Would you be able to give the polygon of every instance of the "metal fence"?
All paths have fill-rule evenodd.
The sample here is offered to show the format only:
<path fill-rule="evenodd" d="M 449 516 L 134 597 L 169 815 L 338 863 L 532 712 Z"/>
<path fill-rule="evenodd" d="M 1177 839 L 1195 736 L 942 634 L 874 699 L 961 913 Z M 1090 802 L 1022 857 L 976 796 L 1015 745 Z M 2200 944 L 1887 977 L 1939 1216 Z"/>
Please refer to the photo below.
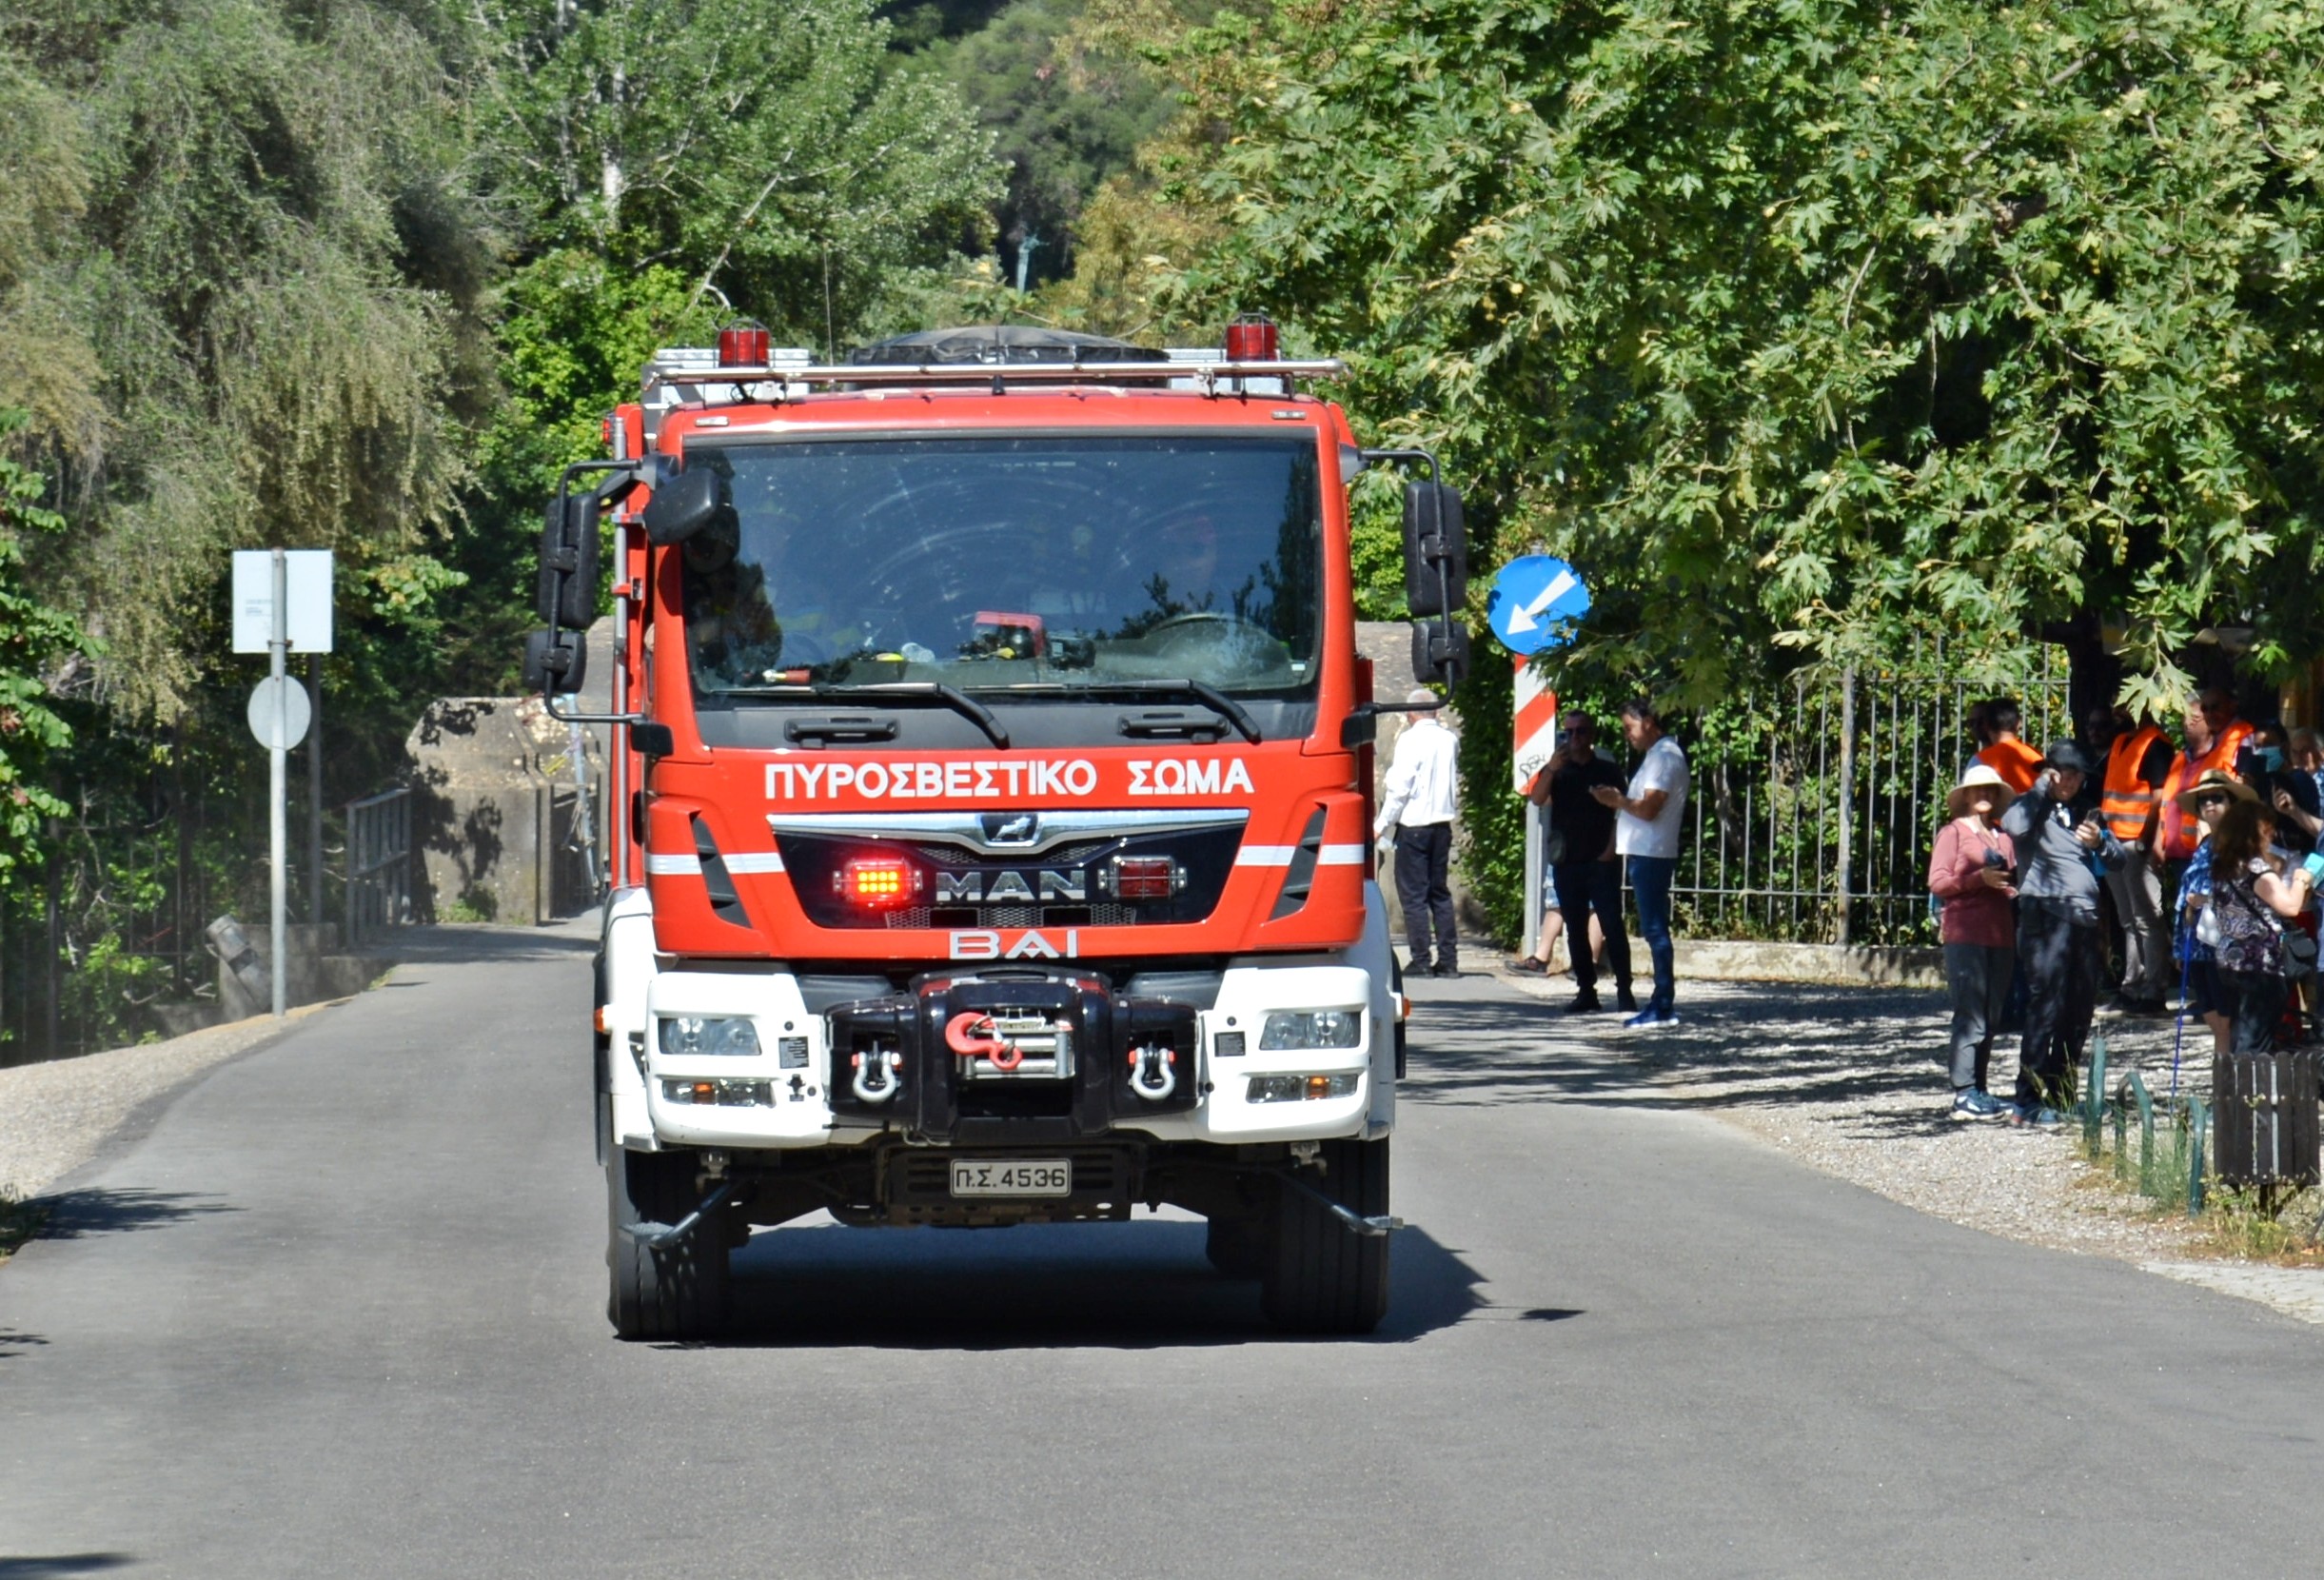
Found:
<path fill-rule="evenodd" d="M 1707 715 L 1696 732 L 1680 731 L 1692 768 L 1689 830 L 1673 890 L 1684 934 L 1695 937 L 1885 945 L 1934 942 L 1925 879 L 1927 856 L 1948 790 L 1977 748 L 1966 722 L 1969 708 L 1988 698 L 2010 695 L 2023 710 L 2023 738 L 2038 744 L 2072 733 L 2066 672 L 2046 647 L 2016 681 L 1970 682 L 1942 673 L 1940 654 L 1924 663 L 1806 678 L 1737 727 Z"/>
<path fill-rule="evenodd" d="M 344 946 L 354 950 L 384 931 L 411 920 L 412 793 L 408 788 L 396 788 L 349 803 L 345 808 Z"/>

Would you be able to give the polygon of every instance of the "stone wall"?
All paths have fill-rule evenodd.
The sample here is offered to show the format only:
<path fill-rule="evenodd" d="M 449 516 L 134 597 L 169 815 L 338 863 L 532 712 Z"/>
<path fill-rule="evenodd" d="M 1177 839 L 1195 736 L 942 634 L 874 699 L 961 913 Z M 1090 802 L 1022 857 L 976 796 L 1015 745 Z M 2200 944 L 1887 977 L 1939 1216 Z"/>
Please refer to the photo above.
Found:
<path fill-rule="evenodd" d="M 597 899 L 584 844 L 597 831 L 576 829 L 583 805 L 575 780 L 572 729 L 550 716 L 540 699 L 445 698 L 429 704 L 406 741 L 414 790 L 415 906 L 418 920 L 477 919 L 537 924 L 580 911 Z M 585 772 L 596 808 L 602 808 L 603 747 L 584 730 Z"/>

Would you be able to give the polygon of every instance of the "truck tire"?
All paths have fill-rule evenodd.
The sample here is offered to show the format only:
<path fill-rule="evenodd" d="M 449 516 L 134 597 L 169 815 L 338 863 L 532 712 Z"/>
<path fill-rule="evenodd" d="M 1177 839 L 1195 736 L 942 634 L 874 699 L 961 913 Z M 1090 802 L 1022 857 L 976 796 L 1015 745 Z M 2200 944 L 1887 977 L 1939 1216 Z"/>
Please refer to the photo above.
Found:
<path fill-rule="evenodd" d="M 1262 1299 L 1267 1317 L 1279 1328 L 1294 1333 L 1358 1334 L 1371 1332 L 1387 1313 L 1389 1236 L 1358 1234 L 1304 1193 L 1285 1187 L 1277 1203 L 1276 1231 L 1263 1275 Z M 1326 1165 L 1319 1181 L 1310 1171 L 1302 1175 L 1337 1201 L 1363 1216 L 1387 1215 L 1389 1205 L 1389 1141 L 1343 1139 L 1322 1142 L 1319 1157 Z"/>
<path fill-rule="evenodd" d="M 625 1225 L 638 1222 L 675 1223 L 700 1205 L 693 1154 L 632 1152 L 616 1146 L 609 1151 L 607 1168 L 609 1213 L 607 1255 L 610 1272 L 608 1315 L 618 1335 L 624 1340 L 682 1340 L 709 1336 L 723 1330 L 727 1319 L 730 1249 L 724 1221 L 707 1218 L 680 1241 L 659 1247 L 643 1245 L 623 1231 Z"/>
<path fill-rule="evenodd" d="M 1255 1215 L 1215 1215 L 1208 1221 L 1205 1252 L 1210 1262 L 1224 1276 L 1231 1279 L 1256 1279 L 1265 1276 L 1269 1257 L 1265 1236 L 1266 1219 Z"/>

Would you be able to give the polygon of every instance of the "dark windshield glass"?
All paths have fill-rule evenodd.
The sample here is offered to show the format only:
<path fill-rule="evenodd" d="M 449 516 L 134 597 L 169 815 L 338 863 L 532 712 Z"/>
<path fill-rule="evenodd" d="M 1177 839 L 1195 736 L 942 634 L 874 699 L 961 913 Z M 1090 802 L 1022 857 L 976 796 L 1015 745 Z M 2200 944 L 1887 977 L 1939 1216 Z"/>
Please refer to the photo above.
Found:
<path fill-rule="evenodd" d="M 713 697 L 805 684 L 849 686 L 935 681 L 965 689 L 1104 686 L 1174 678 L 1244 693 L 1295 693 L 1312 684 L 1320 602 L 1316 457 L 1312 441 L 1053 437 L 1019 439 L 825 441 L 688 447 L 687 466 L 713 465 L 728 480 L 735 514 L 684 545 L 684 607 L 697 692 Z"/>

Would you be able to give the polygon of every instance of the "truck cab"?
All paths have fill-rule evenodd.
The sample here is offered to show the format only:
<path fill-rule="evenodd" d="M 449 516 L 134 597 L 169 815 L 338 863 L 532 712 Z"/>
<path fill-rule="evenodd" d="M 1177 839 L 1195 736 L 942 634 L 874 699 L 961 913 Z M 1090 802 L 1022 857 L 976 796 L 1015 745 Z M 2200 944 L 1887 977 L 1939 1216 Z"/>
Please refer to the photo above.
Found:
<path fill-rule="evenodd" d="M 533 667 L 556 707 L 612 726 L 615 774 L 597 1017 L 600 1145 L 608 1175 L 610 1316 L 623 1337 L 694 1337 L 724 1324 L 731 1254 L 753 1231 L 819 1211 L 864 1229 L 1122 1219 L 1166 1201 L 1204 1215 L 1221 1272 L 1258 1278 L 1270 1317 L 1297 1332 L 1369 1332 L 1387 1308 L 1389 1149 L 1405 1009 L 1371 863 L 1371 677 L 1356 655 L 1346 485 L 1368 457 L 1337 406 L 1301 387 L 1337 365 L 1277 360 L 1271 327 L 1226 350 L 1159 353 L 1113 342 L 1007 329 L 908 337 L 827 368 L 739 331 L 715 349 L 664 351 L 608 425 L 613 455 L 572 473 L 548 517 Z M 1426 604 L 1455 602 L 1459 498 L 1433 477 L 1408 486 L 1408 536 Z M 617 662 L 601 692 L 587 689 L 567 628 L 596 615 L 599 544 L 609 523 Z M 1443 609 L 1414 649 L 1448 677 L 1463 656 Z"/>

